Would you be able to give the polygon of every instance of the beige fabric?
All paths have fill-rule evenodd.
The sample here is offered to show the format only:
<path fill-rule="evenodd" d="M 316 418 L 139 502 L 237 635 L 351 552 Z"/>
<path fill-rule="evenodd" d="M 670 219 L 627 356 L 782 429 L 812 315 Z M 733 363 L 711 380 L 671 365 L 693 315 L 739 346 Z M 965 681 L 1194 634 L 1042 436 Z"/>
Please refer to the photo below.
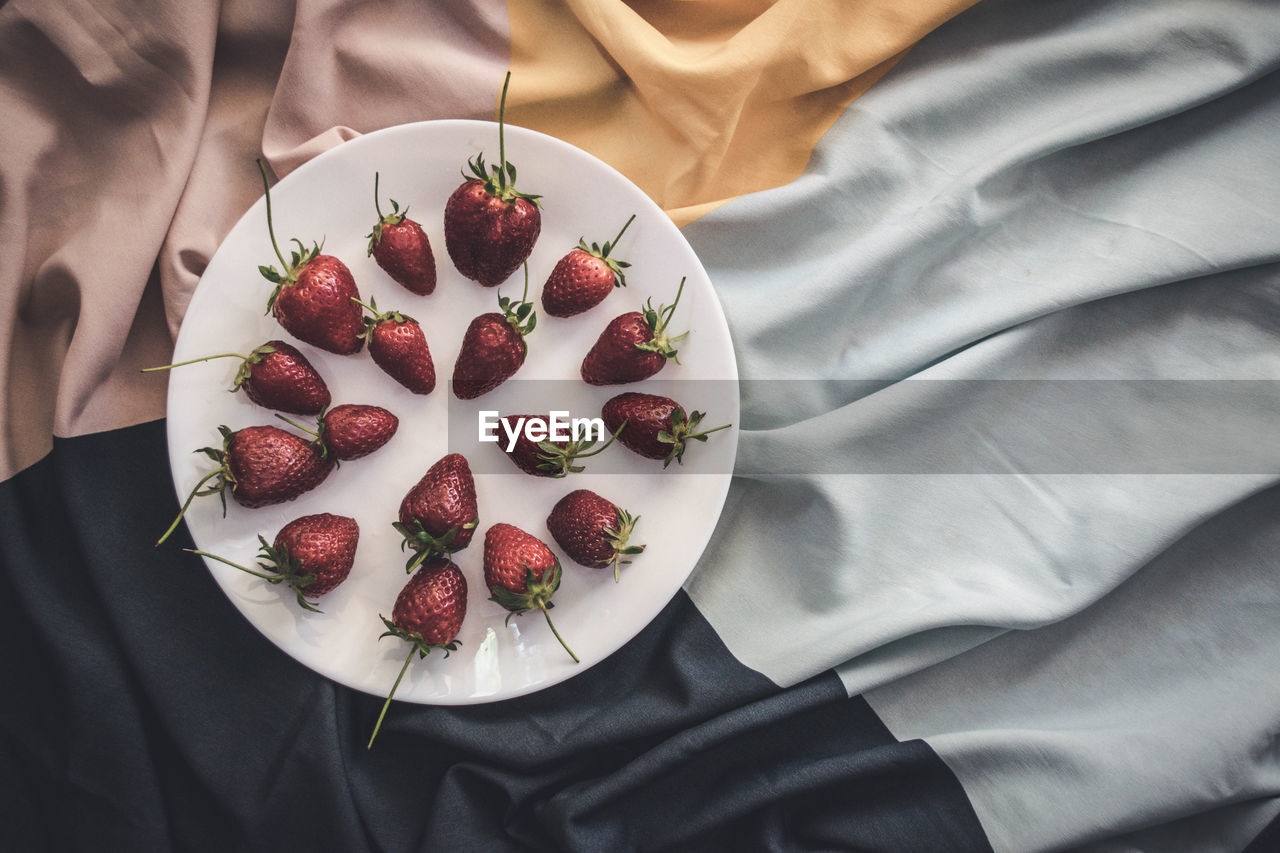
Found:
<path fill-rule="evenodd" d="M 598 156 L 631 178 L 682 226 L 738 195 L 788 183 L 802 173 L 815 143 L 847 106 L 892 67 L 907 49 L 936 27 L 977 0 L 634 0 L 510 0 L 513 75 L 508 110 L 509 120 L 560 137 Z"/>
<path fill-rule="evenodd" d="M 0 267 L 0 377 L 0 480 L 47 454 L 54 434 L 69 437 L 163 417 L 167 377 L 138 373 L 143 366 L 165 363 L 197 279 L 226 232 L 262 191 L 253 159 L 264 154 L 279 175 L 346 137 L 390 124 L 441 117 L 489 118 L 507 61 L 506 13 L 500 0 L 427 4 L 377 2 L 234 0 L 218 5 L 169 0 L 105 2 L 14 0 L 0 7 Z"/>

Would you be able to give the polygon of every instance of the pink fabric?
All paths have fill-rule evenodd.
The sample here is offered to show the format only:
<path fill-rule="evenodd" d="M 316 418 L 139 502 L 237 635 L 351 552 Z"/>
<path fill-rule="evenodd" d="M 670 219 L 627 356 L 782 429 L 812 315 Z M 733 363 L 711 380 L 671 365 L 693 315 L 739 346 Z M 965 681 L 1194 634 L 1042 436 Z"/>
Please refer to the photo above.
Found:
<path fill-rule="evenodd" d="M 279 176 L 355 134 L 403 122 L 435 118 L 489 118 L 509 58 L 505 4 L 499 0 L 423 4 L 316 0 L 196 4 L 171 0 L 43 3 L 13 0 L 0 8 L 0 301 L 0 372 L 6 387 L 0 402 L 0 478 L 7 478 L 47 453 L 54 435 L 70 436 L 126 426 L 164 416 L 166 377 L 140 372 L 141 367 L 166 363 L 192 292 L 222 237 L 262 192 L 254 160 L 262 155 Z"/>

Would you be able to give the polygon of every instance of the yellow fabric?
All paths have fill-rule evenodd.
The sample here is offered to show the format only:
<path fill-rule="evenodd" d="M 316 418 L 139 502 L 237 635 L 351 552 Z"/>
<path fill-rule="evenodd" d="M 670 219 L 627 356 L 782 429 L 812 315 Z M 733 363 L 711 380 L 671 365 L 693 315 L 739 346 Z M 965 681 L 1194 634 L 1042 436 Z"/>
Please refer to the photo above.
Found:
<path fill-rule="evenodd" d="M 507 104 L 507 121 L 562 138 L 620 169 L 683 226 L 736 196 L 790 182 L 803 171 L 814 145 L 849 104 L 888 71 L 921 37 L 977 0 L 687 0 L 508 0 L 513 78 Z"/>

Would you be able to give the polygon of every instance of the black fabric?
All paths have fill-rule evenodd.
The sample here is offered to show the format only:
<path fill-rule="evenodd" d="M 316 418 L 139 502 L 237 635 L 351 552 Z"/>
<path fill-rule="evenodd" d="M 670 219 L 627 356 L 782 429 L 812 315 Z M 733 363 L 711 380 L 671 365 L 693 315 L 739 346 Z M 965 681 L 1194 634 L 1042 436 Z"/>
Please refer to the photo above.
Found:
<path fill-rule="evenodd" d="M 990 848 L 957 780 L 923 742 L 897 743 L 861 699 L 847 699 L 833 674 L 784 690 L 734 660 L 686 596 L 680 593 L 646 630 L 607 661 L 560 685 L 517 700 L 467 707 L 393 706 L 373 751 L 363 748 L 382 702 L 317 677 L 268 643 L 236 612 L 197 560 L 177 550 L 189 542 L 183 529 L 161 550 L 151 544 L 178 508 L 167 469 L 163 423 L 56 442 L 52 455 L 0 486 L 0 626 L 4 642 L 0 714 L 1 850 L 291 851 L 526 850 L 985 850 Z"/>

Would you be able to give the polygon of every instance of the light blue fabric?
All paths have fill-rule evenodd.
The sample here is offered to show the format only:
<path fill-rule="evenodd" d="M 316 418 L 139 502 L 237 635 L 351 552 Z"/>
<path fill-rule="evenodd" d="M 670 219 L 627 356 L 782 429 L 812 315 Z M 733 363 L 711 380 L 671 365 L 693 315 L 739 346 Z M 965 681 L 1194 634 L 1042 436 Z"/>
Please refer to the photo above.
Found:
<path fill-rule="evenodd" d="M 1279 808 L 1280 612 L 1279 516 L 1249 509 L 1277 504 L 1273 426 L 1280 416 L 1280 6 L 1273 2 L 1053 2 L 986 0 L 935 32 L 847 112 L 819 144 L 806 175 L 786 186 L 734 201 L 684 230 L 720 291 L 745 377 L 739 475 L 708 553 L 686 589 L 737 658 L 784 685 L 835 667 L 851 693 L 865 692 L 896 736 L 926 736 L 957 773 L 998 850 L 1058 849 L 1165 826 L 1213 811 L 1222 849 L 1234 849 Z M 1094 398 L 1053 380 L 1223 380 L 1221 396 Z M 1011 412 L 957 380 L 1041 380 L 1047 406 Z M 1081 689 L 1093 670 L 1080 658 L 1035 678 L 1059 640 L 1064 654 L 1118 655 L 1092 693 Z M 1123 464 L 1149 452 L 1163 422 L 1181 428 L 1146 467 Z M 1043 739 L 1086 712 L 1091 718 L 1046 753 Z M 1174 665 L 1199 654 L 1234 666 Z M 1212 714 L 1214 695 L 1248 712 Z M 937 380 L 928 393 L 901 392 L 920 380 Z M 1066 465 L 1050 452 L 1073 439 Z M 1222 809 L 1248 800 L 1258 809 Z"/>

